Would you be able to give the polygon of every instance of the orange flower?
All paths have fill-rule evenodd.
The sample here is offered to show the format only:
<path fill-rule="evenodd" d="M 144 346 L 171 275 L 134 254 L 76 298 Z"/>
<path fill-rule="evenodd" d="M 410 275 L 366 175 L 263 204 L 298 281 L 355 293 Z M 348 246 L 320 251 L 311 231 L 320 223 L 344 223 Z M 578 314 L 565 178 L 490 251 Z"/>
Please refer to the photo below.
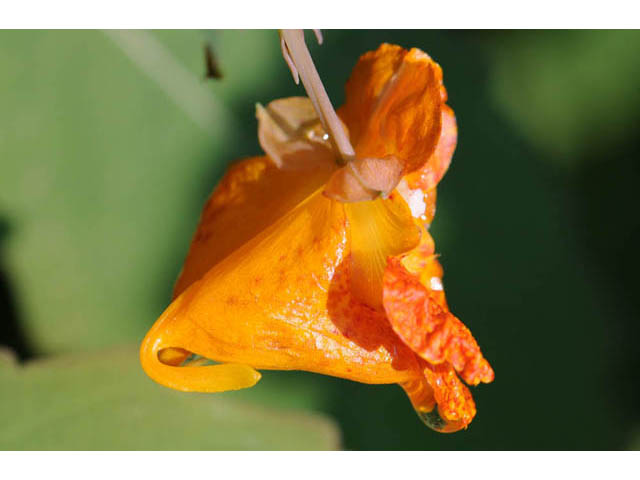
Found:
<path fill-rule="evenodd" d="M 492 381 L 494 374 L 468 329 L 448 309 L 441 282 L 442 272 L 428 228 L 435 211 L 435 187 L 447 169 L 458 137 L 454 113 L 445 103 L 447 98 L 439 65 L 423 52 L 386 44 L 360 58 L 346 87 L 346 104 L 335 115 L 299 31 L 282 31 L 283 52 L 297 80 L 299 74 L 310 96 L 277 100 L 257 109 L 259 140 L 268 156 L 249 158 L 233 165 L 208 200 L 175 289 L 173 301 L 141 343 L 141 364 L 149 376 L 161 384 L 184 391 L 216 392 L 251 387 L 260 380 L 259 369 L 304 370 L 375 384 L 400 383 L 422 420 L 437 431 L 450 432 L 466 427 L 476 414 L 475 401 L 459 377 L 471 385 Z M 202 366 L 204 359 L 213 359 L 221 364 Z"/>

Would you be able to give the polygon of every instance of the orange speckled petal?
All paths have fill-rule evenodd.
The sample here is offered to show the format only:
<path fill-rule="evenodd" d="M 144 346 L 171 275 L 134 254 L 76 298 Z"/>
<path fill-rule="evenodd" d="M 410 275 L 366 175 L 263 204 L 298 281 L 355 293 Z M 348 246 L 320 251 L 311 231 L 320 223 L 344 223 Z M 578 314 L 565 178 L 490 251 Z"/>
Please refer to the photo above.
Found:
<path fill-rule="evenodd" d="M 403 162 L 405 174 L 421 167 L 435 150 L 441 130 L 441 110 L 443 103 L 442 71 L 438 65 L 425 53 L 417 49 L 407 51 L 397 46 L 384 44 L 375 51 L 364 54 L 355 67 L 346 86 L 346 104 L 340 109 L 339 114 L 349 129 L 350 137 L 358 158 L 372 157 L 377 158 L 395 157 Z"/>
<path fill-rule="evenodd" d="M 406 382 L 400 385 L 406 392 L 416 412 L 422 421 L 431 428 L 442 433 L 451 433 L 467 427 L 474 417 L 476 413 L 475 403 L 468 388 L 461 382 L 452 366 L 447 363 L 435 366 L 422 361 L 424 377 Z"/>
<path fill-rule="evenodd" d="M 421 231 L 421 240 L 417 247 L 401 256 L 401 262 L 405 269 L 412 275 L 417 278 L 420 282 L 429 292 L 430 296 L 436 299 L 437 303 L 448 309 L 442 283 L 443 271 L 442 267 L 437 259 L 438 255 L 434 253 L 435 251 L 435 245 L 431 236 L 422 223 L 416 220 L 416 223 L 419 227 Z"/>
<path fill-rule="evenodd" d="M 251 366 L 256 369 L 302 370 L 337 376 L 367 383 L 395 383 L 408 381 L 423 376 L 416 356 L 394 333 L 382 312 L 377 312 L 352 298 L 350 292 L 350 266 L 348 262 L 349 238 L 343 204 L 327 198 L 318 190 L 289 213 L 219 262 L 178 297 L 158 320 L 143 342 L 141 355 L 146 370 L 160 382 L 170 383 L 175 380 L 162 377 L 188 368 L 158 369 L 156 358 L 161 349 L 180 349 L 217 361 Z M 204 385 L 195 381 L 190 388 Z"/>
<path fill-rule="evenodd" d="M 174 299 L 195 281 L 202 277 L 210 268 L 283 216 L 327 181 L 335 167 L 331 162 L 318 162 L 303 172 L 279 168 L 266 156 L 246 159 L 232 164 L 209 198 L 204 208 L 181 273 L 174 289 Z"/>
<path fill-rule="evenodd" d="M 449 363 L 438 365 L 427 365 L 424 370 L 425 376 L 427 380 L 434 390 L 434 396 L 440 417 L 447 422 L 442 431 L 447 432 L 452 432 L 466 427 L 473 419 L 476 413 L 476 408 L 475 403 L 469 390 L 460 380 L 455 371 Z"/>
<path fill-rule="evenodd" d="M 470 332 L 439 300 L 439 295 L 426 288 L 415 275 L 411 275 L 402 264 L 401 259 L 392 257 L 388 261 L 384 276 L 383 304 L 388 318 L 394 330 L 410 348 L 428 362 L 435 365 L 448 361 L 468 384 L 475 385 L 481 382 L 489 383 L 494 379 L 494 373 L 489 364 L 482 355 L 479 347 Z"/>

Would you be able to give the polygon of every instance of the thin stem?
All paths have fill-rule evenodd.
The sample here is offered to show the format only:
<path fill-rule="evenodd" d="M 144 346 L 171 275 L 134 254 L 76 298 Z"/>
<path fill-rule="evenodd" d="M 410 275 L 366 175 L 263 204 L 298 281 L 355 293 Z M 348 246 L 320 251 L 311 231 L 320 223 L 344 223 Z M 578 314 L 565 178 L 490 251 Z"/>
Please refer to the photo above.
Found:
<path fill-rule="evenodd" d="M 295 78 L 299 75 L 307 93 L 312 102 L 324 128 L 329 134 L 329 138 L 335 150 L 344 165 L 355 158 L 355 153 L 343 126 L 330 101 L 305 43 L 303 30 L 281 30 L 281 35 L 289 54 L 289 59 L 285 58 L 289 64 L 293 63 L 294 67 L 293 72 Z"/>

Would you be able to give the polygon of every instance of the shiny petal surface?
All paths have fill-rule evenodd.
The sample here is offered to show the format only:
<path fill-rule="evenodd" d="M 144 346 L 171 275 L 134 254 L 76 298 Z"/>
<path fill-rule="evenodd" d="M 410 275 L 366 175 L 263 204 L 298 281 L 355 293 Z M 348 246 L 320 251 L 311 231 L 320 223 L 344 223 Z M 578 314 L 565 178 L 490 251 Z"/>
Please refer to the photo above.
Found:
<path fill-rule="evenodd" d="M 349 238 L 343 204 L 327 199 L 319 190 L 288 214 L 218 263 L 203 277 L 179 296 L 158 320 L 143 343 L 143 366 L 152 364 L 163 349 L 180 349 L 222 362 L 250 365 L 257 369 L 299 369 L 337 376 L 367 383 L 388 383 L 403 382 L 422 376 L 416 358 L 391 329 L 382 312 L 375 311 L 352 297 L 350 290 Z M 168 365 L 176 371 L 188 368 Z M 182 383 L 183 389 L 198 387 Z M 152 378 L 157 370 L 147 369 Z"/>
<path fill-rule="evenodd" d="M 416 276 L 409 273 L 398 258 L 390 258 L 384 274 L 384 288 L 383 299 L 385 311 L 394 330 L 412 350 L 429 363 L 436 365 L 446 362 L 450 363 L 468 384 L 475 385 L 481 382 L 490 383 L 494 377 L 493 371 L 482 355 L 478 346 L 470 331 L 438 301 L 438 296 L 422 284 Z"/>
<path fill-rule="evenodd" d="M 448 364 L 433 366 L 427 366 L 424 371 L 427 380 L 434 390 L 434 396 L 440 416 L 447 422 L 441 429 L 445 432 L 452 432 L 466 427 L 473 419 L 476 413 L 476 408 L 475 403 L 469 390 L 461 381 L 453 368 Z"/>
<path fill-rule="evenodd" d="M 441 130 L 441 112 L 443 103 L 442 74 L 440 67 L 427 55 L 418 49 L 406 50 L 394 45 L 383 44 L 375 51 L 364 54 L 356 65 L 346 86 L 346 103 L 338 112 L 349 129 L 350 137 L 358 158 L 372 157 L 377 158 L 395 157 L 402 161 L 405 174 L 421 167 L 435 150 Z"/>
<path fill-rule="evenodd" d="M 303 172 L 279 169 L 268 157 L 253 157 L 233 164 L 213 192 L 204 208 L 181 273 L 174 288 L 174 298 L 184 291 L 187 287 L 200 278 L 213 266 L 287 213 L 327 181 L 334 168 L 332 162 L 317 163 Z"/>
<path fill-rule="evenodd" d="M 431 428 L 442 433 L 450 433 L 458 431 L 466 427 L 473 419 L 476 413 L 475 403 L 468 388 L 461 382 L 451 364 L 432 365 L 423 361 L 424 370 L 424 377 L 401 384 L 421 420 Z"/>

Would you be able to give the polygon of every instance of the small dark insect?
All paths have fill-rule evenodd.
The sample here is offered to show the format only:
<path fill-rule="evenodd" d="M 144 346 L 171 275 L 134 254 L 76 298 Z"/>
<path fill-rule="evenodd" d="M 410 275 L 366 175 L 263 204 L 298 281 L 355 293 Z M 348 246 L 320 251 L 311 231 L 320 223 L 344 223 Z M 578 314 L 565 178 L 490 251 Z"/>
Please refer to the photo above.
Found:
<path fill-rule="evenodd" d="M 205 51 L 205 64 L 206 68 L 205 79 L 221 79 L 223 76 L 218 66 L 213 50 L 208 42 L 204 47 Z"/>

